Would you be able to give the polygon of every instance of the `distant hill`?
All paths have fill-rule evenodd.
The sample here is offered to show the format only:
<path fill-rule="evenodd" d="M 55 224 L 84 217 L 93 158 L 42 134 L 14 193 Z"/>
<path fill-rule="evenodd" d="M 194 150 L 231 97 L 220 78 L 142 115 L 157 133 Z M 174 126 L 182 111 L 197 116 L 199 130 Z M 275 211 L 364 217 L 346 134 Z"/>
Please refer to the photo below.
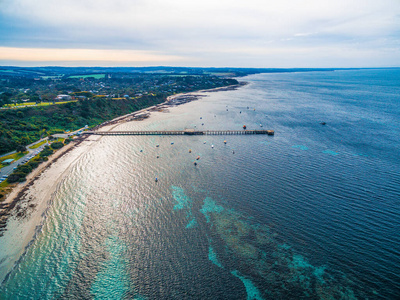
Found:
<path fill-rule="evenodd" d="M 183 67 L 167 67 L 163 66 L 153 67 L 59 67 L 55 66 L 41 67 L 25 67 L 3 66 L 0 69 L 0 77 L 28 77 L 32 78 L 39 77 L 56 76 L 65 77 L 77 75 L 99 74 L 110 73 L 139 73 L 162 74 L 199 75 L 205 75 L 209 74 L 218 76 L 231 77 L 243 76 L 251 74 L 266 73 L 301 72 L 326 71 L 343 70 L 340 68 L 228 68 L 205 68 Z"/>

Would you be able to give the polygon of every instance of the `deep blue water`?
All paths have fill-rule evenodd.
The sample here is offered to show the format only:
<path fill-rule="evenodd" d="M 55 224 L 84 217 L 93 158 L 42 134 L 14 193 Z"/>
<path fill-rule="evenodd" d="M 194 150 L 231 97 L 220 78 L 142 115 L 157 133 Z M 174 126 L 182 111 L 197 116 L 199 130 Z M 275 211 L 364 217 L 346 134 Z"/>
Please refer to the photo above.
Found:
<path fill-rule="evenodd" d="M 208 129 L 240 129 L 245 123 L 249 129 L 274 129 L 276 136 L 186 136 L 164 137 L 107 136 L 87 143 L 88 150 L 77 160 L 72 161 L 50 204 L 40 232 L 0 286 L 1 298 L 10 299 L 94 298 L 104 299 L 399 299 L 400 292 L 400 69 L 251 75 L 243 79 L 250 84 L 237 90 L 206 94 L 203 99 L 173 108 L 168 112 L 153 113 L 149 120 L 122 124 L 116 130 L 201 128 Z M 200 158 L 196 167 L 192 163 L 199 154 Z"/>

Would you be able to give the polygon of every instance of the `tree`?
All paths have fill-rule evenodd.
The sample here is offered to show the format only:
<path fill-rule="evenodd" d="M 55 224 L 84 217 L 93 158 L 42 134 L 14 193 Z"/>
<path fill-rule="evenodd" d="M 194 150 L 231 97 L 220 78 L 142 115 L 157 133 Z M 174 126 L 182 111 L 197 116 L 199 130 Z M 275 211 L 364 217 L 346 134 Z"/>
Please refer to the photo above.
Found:
<path fill-rule="evenodd" d="M 17 167 L 17 169 L 15 173 L 19 174 L 21 173 L 26 175 L 30 173 L 32 170 L 32 166 L 28 165 L 30 164 L 24 164 L 26 165 L 21 165 Z"/>
<path fill-rule="evenodd" d="M 11 183 L 17 182 L 20 178 L 21 177 L 17 174 L 13 174 L 15 173 L 12 174 L 11 173 L 7 179 L 8 182 Z"/>
<path fill-rule="evenodd" d="M 26 147 L 20 144 L 18 145 L 17 146 L 16 151 L 22 153 L 26 151 L 27 150 Z"/>
<path fill-rule="evenodd" d="M 8 92 L 3 92 L 5 93 L 0 94 L 0 106 L 2 106 L 6 104 L 10 104 L 11 103 L 11 99 L 12 93 Z"/>
<path fill-rule="evenodd" d="M 51 148 L 54 149 L 59 149 L 63 147 L 65 145 L 61 142 L 55 142 L 51 144 Z"/>
<path fill-rule="evenodd" d="M 30 101 L 33 102 L 37 103 L 36 104 L 41 102 L 39 95 L 37 95 L 36 93 L 34 94 L 30 97 Z"/>

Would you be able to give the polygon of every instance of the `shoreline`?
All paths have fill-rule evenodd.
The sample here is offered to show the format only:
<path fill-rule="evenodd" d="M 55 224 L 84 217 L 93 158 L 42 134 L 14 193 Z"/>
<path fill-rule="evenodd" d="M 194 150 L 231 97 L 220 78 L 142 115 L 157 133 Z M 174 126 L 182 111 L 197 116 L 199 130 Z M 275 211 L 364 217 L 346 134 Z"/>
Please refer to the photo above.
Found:
<path fill-rule="evenodd" d="M 6 196 L 5 200 L 0 203 L 0 238 L 2 235 L 6 228 L 8 219 L 16 207 L 17 217 L 23 217 L 26 212 L 21 207 L 17 205 L 26 195 L 29 191 L 29 188 L 39 179 L 43 172 L 50 168 L 52 164 L 58 161 L 59 159 L 79 145 L 80 143 L 84 141 L 84 138 L 80 138 L 72 141 L 67 145 L 57 151 L 48 157 L 48 161 L 43 162 L 35 169 L 30 173 L 26 176 L 26 181 L 18 184 L 12 188 L 11 192 Z"/>
<path fill-rule="evenodd" d="M 0 204 L 0 238 L 7 229 L 7 224 L 9 217 L 15 213 L 17 217 L 24 217 L 29 207 L 29 205 L 23 208 L 19 203 L 26 199 L 30 191 L 30 189 L 41 176 L 47 170 L 62 157 L 80 145 L 84 141 L 88 140 L 88 137 L 82 137 L 82 136 L 73 140 L 67 145 L 57 151 L 49 157 L 48 161 L 42 163 L 28 175 L 26 181 L 18 184 L 12 188 L 11 192 L 7 194 L 5 199 Z M 136 121 L 140 121 L 146 118 L 150 117 L 151 112 L 156 111 L 166 111 L 171 107 L 181 105 L 207 96 L 199 94 L 203 93 L 235 90 L 247 84 L 247 82 L 242 82 L 238 84 L 210 89 L 172 95 L 167 97 L 166 101 L 122 116 L 117 117 L 109 121 L 104 122 L 92 129 L 97 130 L 108 127 L 105 131 L 111 131 L 116 127 L 125 122 Z M 49 199 L 41 199 L 42 202 L 47 202 Z"/>
<path fill-rule="evenodd" d="M 167 97 L 166 101 L 125 115 L 117 117 L 109 121 L 104 122 L 93 128 L 93 131 L 101 128 L 106 126 L 115 125 L 107 130 L 110 131 L 123 122 L 136 121 L 140 121 L 147 118 L 151 116 L 151 112 L 158 111 L 167 111 L 169 107 L 173 107 L 194 101 L 198 100 L 203 97 L 208 97 L 205 95 L 201 95 L 198 93 L 204 93 L 226 91 L 230 91 L 235 90 L 248 84 L 247 82 L 241 82 L 238 84 L 221 87 L 209 89 L 177 94 L 173 95 Z"/>

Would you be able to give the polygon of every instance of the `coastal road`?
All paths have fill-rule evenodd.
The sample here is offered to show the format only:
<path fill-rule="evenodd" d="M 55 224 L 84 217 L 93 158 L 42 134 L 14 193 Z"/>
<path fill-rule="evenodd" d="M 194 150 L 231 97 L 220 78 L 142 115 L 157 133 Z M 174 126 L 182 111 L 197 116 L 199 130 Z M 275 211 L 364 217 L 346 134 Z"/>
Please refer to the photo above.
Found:
<path fill-rule="evenodd" d="M 0 169 L 0 182 L 4 181 L 5 180 L 4 175 L 9 176 L 18 165 L 23 164 L 27 162 L 32 158 L 42 151 L 47 143 L 46 143 L 35 149 L 31 149 L 27 148 L 28 152 L 26 155 L 10 164 L 10 165 L 4 167 Z"/>
<path fill-rule="evenodd" d="M 43 141 L 45 141 L 49 139 L 46 137 L 26 146 L 28 152 L 26 155 L 10 164 L 10 165 L 4 167 L 0 169 L 0 182 L 4 181 L 6 176 L 10 175 L 14 170 L 16 167 L 27 162 L 32 158 L 41 152 L 48 143 L 44 143 L 44 144 L 35 149 L 31 149 L 29 148 Z M 70 136 L 74 135 L 83 130 L 87 127 L 83 127 L 73 132 L 62 134 L 54 134 L 53 136 L 56 138 L 67 138 Z M 9 155 L 17 152 L 15 150 L 4 155 L 3 156 Z"/>

